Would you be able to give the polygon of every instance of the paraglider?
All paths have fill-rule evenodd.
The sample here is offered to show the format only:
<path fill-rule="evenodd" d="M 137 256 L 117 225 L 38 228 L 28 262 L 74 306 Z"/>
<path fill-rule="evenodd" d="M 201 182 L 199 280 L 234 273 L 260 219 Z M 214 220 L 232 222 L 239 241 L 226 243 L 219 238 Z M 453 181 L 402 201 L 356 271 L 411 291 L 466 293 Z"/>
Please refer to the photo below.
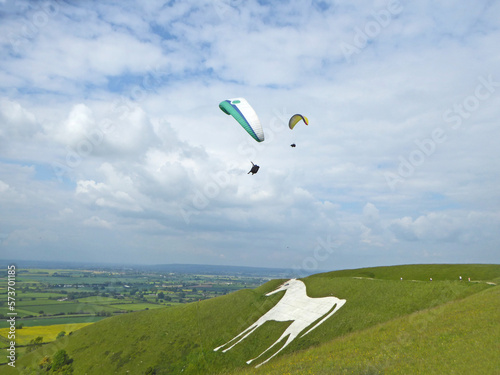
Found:
<path fill-rule="evenodd" d="M 300 114 L 296 114 L 292 116 L 289 121 L 289 128 L 292 129 L 293 129 L 298 122 L 302 120 L 307 126 L 308 124 L 308 118 Z"/>
<path fill-rule="evenodd" d="M 250 163 L 252 163 L 252 167 L 250 171 L 246 174 L 250 174 L 251 173 L 253 175 L 257 173 L 260 167 L 252 162 Z"/>
<path fill-rule="evenodd" d="M 248 133 L 253 138 L 258 142 L 264 141 L 264 133 L 259 119 L 255 111 L 244 98 L 233 98 L 220 102 L 219 107 L 223 112 L 233 117 Z"/>
<path fill-rule="evenodd" d="M 293 129 L 298 122 L 302 120 L 307 126 L 308 124 L 308 118 L 300 114 L 296 114 L 292 116 L 289 121 L 289 128 L 292 129 Z M 290 146 L 295 149 L 296 145 L 297 144 L 293 143 Z"/>
<path fill-rule="evenodd" d="M 264 132 L 262 126 L 255 110 L 250 105 L 246 99 L 240 97 L 231 99 L 224 100 L 219 103 L 219 107 L 224 113 L 233 117 L 256 142 L 264 142 Z M 300 114 L 294 114 L 289 120 L 289 127 L 292 131 L 296 124 L 302 121 L 307 125 L 309 124 L 308 118 Z M 260 167 L 252 162 L 252 169 L 247 174 L 253 175 L 257 173 Z M 289 146 L 295 148 L 297 144 L 293 143 Z"/>

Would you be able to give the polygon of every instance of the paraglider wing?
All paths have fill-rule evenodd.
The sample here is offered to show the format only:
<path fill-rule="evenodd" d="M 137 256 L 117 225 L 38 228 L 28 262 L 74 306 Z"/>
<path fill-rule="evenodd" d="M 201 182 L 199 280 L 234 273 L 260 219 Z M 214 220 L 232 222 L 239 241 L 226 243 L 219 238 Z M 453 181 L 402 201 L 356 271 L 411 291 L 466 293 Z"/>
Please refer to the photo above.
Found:
<path fill-rule="evenodd" d="M 299 114 L 296 114 L 292 116 L 289 121 L 289 128 L 292 129 L 293 129 L 296 124 L 301 120 L 303 120 L 306 125 L 308 125 L 308 121 L 307 117 L 303 116 Z"/>
<path fill-rule="evenodd" d="M 235 98 L 222 101 L 219 105 L 220 109 L 225 113 L 234 117 L 237 122 L 258 142 L 264 141 L 264 133 L 259 119 L 255 111 L 244 98 Z"/>

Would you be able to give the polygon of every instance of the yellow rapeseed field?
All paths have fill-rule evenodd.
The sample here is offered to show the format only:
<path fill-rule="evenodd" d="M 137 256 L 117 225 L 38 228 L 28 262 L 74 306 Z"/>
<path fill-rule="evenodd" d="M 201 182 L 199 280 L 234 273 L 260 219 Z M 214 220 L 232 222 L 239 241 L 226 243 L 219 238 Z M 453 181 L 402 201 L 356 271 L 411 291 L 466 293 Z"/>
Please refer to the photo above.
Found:
<path fill-rule="evenodd" d="M 43 337 L 43 342 L 45 343 L 50 342 L 55 340 L 58 334 L 62 331 L 66 332 L 66 335 L 88 325 L 93 323 L 74 323 L 72 324 L 61 324 L 45 326 L 24 327 L 21 329 L 17 329 L 15 333 L 15 340 L 8 340 L 9 328 L 0 328 L 0 336 L 1 336 L 9 341 L 15 341 L 17 345 L 26 345 L 30 343 L 30 341 L 38 337 Z"/>

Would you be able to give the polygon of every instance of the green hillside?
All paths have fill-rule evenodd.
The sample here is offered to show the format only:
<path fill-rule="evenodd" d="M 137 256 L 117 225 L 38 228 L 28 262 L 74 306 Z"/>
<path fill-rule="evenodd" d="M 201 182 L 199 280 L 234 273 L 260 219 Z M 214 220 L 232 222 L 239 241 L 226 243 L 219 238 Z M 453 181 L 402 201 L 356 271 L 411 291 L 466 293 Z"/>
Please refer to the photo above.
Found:
<path fill-rule="evenodd" d="M 226 353 L 214 352 L 214 348 L 225 343 L 254 322 L 279 301 L 283 292 L 268 297 L 264 294 L 273 290 L 284 280 L 273 280 L 254 290 L 241 290 L 232 294 L 204 301 L 168 308 L 137 312 L 105 319 L 25 355 L 17 360 L 16 369 L 5 367 L 5 374 L 47 373 L 37 367 L 45 355 L 52 357 L 60 349 L 64 349 L 72 360 L 74 374 L 110 374 L 119 373 L 142 374 L 233 374 L 246 370 L 250 373 L 309 373 L 317 374 L 326 373 L 384 373 L 392 369 L 404 369 L 419 365 L 441 365 L 435 353 L 446 352 L 450 363 L 461 363 L 483 358 L 474 354 L 482 346 L 498 340 L 498 287 L 487 283 L 500 279 L 500 265 L 414 265 L 339 271 L 314 275 L 304 279 L 309 297 L 337 296 L 348 301 L 333 317 L 305 337 L 296 339 L 278 356 L 256 371 L 245 362 L 257 356 L 277 339 L 289 323 L 285 322 L 267 322 L 242 342 Z M 472 350 L 465 355 L 460 352 L 468 346 L 460 343 L 470 330 Z M 446 343 L 455 343 L 452 351 L 447 351 Z M 442 345 L 436 351 L 427 346 Z M 494 364 L 494 359 L 481 361 Z"/>
<path fill-rule="evenodd" d="M 406 265 L 366 268 L 349 270 L 335 271 L 311 276 L 313 277 L 320 276 L 337 277 L 361 277 L 391 280 L 400 280 L 401 277 L 405 280 L 411 280 L 428 281 L 431 277 L 434 281 L 441 280 L 459 280 L 460 275 L 465 282 L 470 278 L 472 282 L 479 281 L 493 281 L 500 278 L 499 271 L 500 265 L 478 264 L 423 264 L 421 265 Z"/>
<path fill-rule="evenodd" d="M 424 374 L 428 375 L 457 374 L 473 374 L 492 375 L 499 374 L 500 366 L 499 346 L 500 334 L 500 288 L 496 287 L 476 294 L 459 301 L 452 302 L 403 317 L 357 332 L 344 336 L 292 355 L 285 355 L 258 369 L 250 369 L 233 373 L 238 375 L 261 374 L 269 375 L 288 374 L 314 374 L 318 375 L 345 374 Z"/>

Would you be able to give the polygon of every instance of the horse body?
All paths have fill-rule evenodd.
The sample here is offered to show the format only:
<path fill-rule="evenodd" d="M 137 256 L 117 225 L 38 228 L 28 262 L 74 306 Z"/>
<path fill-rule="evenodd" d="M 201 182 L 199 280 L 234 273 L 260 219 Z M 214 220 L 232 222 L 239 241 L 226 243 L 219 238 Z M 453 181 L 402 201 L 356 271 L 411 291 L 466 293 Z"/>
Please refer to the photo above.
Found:
<path fill-rule="evenodd" d="M 291 279 L 273 291 L 265 295 L 268 296 L 282 291 L 286 291 L 284 295 L 277 304 L 250 326 L 225 344 L 213 349 L 216 351 L 239 338 L 237 341 L 222 351 L 224 352 L 228 351 L 247 337 L 259 327 L 268 321 L 292 321 L 282 335 L 269 347 L 257 357 L 248 361 L 248 364 L 261 356 L 287 337 L 285 344 L 269 358 L 255 367 L 258 367 L 267 362 L 292 342 L 295 338 L 304 336 L 316 328 L 330 317 L 343 306 L 346 300 L 333 297 L 312 298 L 307 296 L 305 284 L 301 280 Z M 314 326 L 301 335 L 299 335 L 315 321 L 319 321 Z"/>

